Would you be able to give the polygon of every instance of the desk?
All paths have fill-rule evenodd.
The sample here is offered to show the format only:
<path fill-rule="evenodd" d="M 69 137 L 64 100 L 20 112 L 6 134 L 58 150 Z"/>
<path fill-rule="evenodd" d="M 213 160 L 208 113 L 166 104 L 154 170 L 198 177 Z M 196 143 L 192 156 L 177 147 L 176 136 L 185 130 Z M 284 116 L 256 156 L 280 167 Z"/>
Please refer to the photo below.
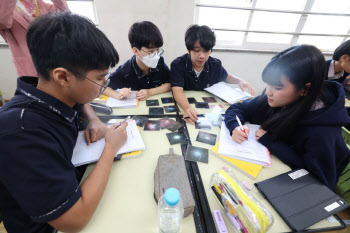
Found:
<path fill-rule="evenodd" d="M 222 105 L 226 111 L 229 106 L 231 105 L 227 103 L 225 103 L 219 99 L 219 98 L 208 92 L 204 91 L 184 91 L 184 93 L 188 98 L 192 97 L 196 99 L 197 102 L 203 102 L 205 101 L 201 98 L 204 97 L 214 97 L 217 102 L 212 103 L 208 103 L 210 108 L 211 105 Z M 211 108 L 207 109 L 201 108 L 196 108 L 194 103 L 190 105 L 196 110 L 197 114 L 204 114 L 212 111 Z M 178 104 L 179 111 L 180 110 L 179 114 L 183 115 L 184 111 Z"/>
<path fill-rule="evenodd" d="M 154 193 L 154 172 L 160 155 L 168 154 L 170 147 L 174 148 L 175 154 L 182 155 L 180 143 L 171 146 L 167 138 L 165 133 L 172 133 L 166 129 L 158 131 L 145 131 L 141 128 L 141 135 L 144 141 L 146 148 L 142 153 L 141 157 L 126 159 L 114 162 L 106 189 L 100 202 L 93 216 L 88 224 L 81 233 L 111 232 L 136 233 L 158 232 L 158 207 L 153 195 Z M 193 214 L 183 219 L 181 230 L 182 233 L 196 232 Z M 89 164 L 82 180 L 84 180 L 96 164 Z"/>
<path fill-rule="evenodd" d="M 149 115 L 149 108 L 150 107 L 146 106 L 146 101 L 139 101 L 137 107 L 133 108 L 113 108 L 113 112 L 111 115 L 119 116 L 122 115 Z M 172 92 L 168 92 L 149 97 L 148 100 L 152 100 L 157 99 L 159 102 L 159 106 L 150 106 L 153 107 L 158 107 L 171 106 L 175 105 L 175 103 L 163 104 L 161 100 L 161 98 L 169 97 L 173 97 Z M 175 116 L 177 112 L 171 113 L 166 113 L 164 109 L 164 115 L 170 115 Z M 106 101 L 103 101 L 99 100 L 95 102 L 106 104 Z M 108 115 L 100 113 L 97 113 L 98 116 L 108 116 Z"/>
<path fill-rule="evenodd" d="M 272 227 L 269 231 L 275 233 L 284 232 L 288 232 L 292 230 L 288 226 L 275 210 L 259 192 L 254 185 L 255 182 L 258 182 L 289 171 L 291 170 L 288 166 L 283 163 L 275 156 L 271 156 L 272 166 L 270 167 L 263 167 L 261 171 L 255 180 L 252 179 L 221 160 L 214 155 L 209 151 L 209 163 L 207 164 L 198 162 L 198 166 L 203 183 L 211 211 L 212 210 L 219 209 L 224 215 L 223 209 L 220 205 L 215 198 L 213 193 L 209 186 L 210 180 L 211 175 L 222 168 L 224 166 L 231 169 L 234 174 L 239 181 L 244 180 L 249 182 L 254 188 L 249 192 L 262 204 L 272 213 L 274 220 Z M 199 131 L 202 131 L 218 135 L 217 136 L 217 142 L 219 141 L 220 131 L 219 127 L 212 127 L 212 130 L 195 129 L 194 125 L 187 124 L 187 127 L 191 141 L 193 146 L 196 146 L 209 149 L 209 150 L 213 147 L 207 144 L 196 141 L 197 136 Z M 314 229 L 340 226 L 340 223 L 330 223 L 326 220 L 324 220 L 310 227 L 310 229 Z M 228 219 L 225 218 L 224 220 L 230 232 L 234 232 L 233 227 L 229 223 Z"/>
<path fill-rule="evenodd" d="M 109 232 L 145 233 L 150 232 L 158 232 L 158 210 L 157 205 L 153 197 L 154 191 L 154 173 L 159 155 L 168 154 L 169 148 L 174 148 L 174 152 L 181 155 L 183 152 L 179 143 L 171 146 L 166 136 L 170 131 L 166 129 L 158 131 L 144 131 L 141 128 L 141 134 L 145 143 L 146 149 L 142 153 L 141 157 L 122 160 L 114 162 L 106 190 L 91 220 L 82 232 L 84 233 Z M 209 164 L 200 163 L 194 164 L 198 166 L 199 174 L 203 184 L 206 197 L 205 201 L 207 201 L 211 210 L 223 209 L 215 199 L 209 187 L 210 176 L 224 166 L 230 168 L 239 180 L 245 180 L 252 184 L 280 174 L 291 170 L 276 157 L 272 156 L 272 166 L 268 168 L 263 168 L 255 181 L 246 176 L 215 156 L 209 153 Z M 255 187 L 250 193 L 273 214 L 274 222 L 269 232 L 273 233 L 286 232 L 291 230 L 289 228 L 268 202 L 263 198 Z M 210 149 L 213 146 L 195 141 L 199 130 L 195 129 L 194 125 L 188 124 L 186 125 L 192 145 Z M 186 233 L 196 232 L 196 226 L 193 214 L 183 219 L 181 232 Z M 148 108 L 143 100 L 143 105 L 135 109 L 123 109 L 123 114 L 128 115 L 140 114 L 144 115 L 148 115 Z M 202 101 L 201 97 L 212 97 L 210 93 L 205 92 L 186 91 L 185 94 L 189 97 L 194 97 L 198 101 Z M 311 228 L 320 228 L 340 226 L 340 223 L 332 223 L 324 220 L 316 224 Z M 149 99 L 157 99 L 161 102 L 161 97 L 171 97 L 171 93 L 160 94 Z M 200 130 L 206 132 L 213 133 L 219 136 L 220 129 L 212 126 L 212 130 Z M 88 167 L 83 179 L 85 179 L 95 165 L 91 163 Z M 226 218 L 225 221 L 229 230 L 233 230 Z M 125 118 L 125 116 L 113 116 L 114 114 L 110 118 Z M 202 113 L 210 111 L 204 108 Z M 100 116 L 105 120 L 107 116 Z M 207 208 L 196 205 L 199 208 Z M 117 111 L 115 115 L 122 115 L 117 113 Z M 230 106 L 226 103 L 226 107 Z"/>

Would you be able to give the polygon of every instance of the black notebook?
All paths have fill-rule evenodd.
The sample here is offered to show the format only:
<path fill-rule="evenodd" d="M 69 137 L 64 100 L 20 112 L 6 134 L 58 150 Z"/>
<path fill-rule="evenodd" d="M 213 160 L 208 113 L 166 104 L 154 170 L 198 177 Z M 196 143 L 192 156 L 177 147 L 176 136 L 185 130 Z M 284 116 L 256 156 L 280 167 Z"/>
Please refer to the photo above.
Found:
<path fill-rule="evenodd" d="M 336 213 L 345 209 L 349 206 L 346 202 L 326 186 L 321 183 L 304 169 L 297 169 L 254 184 L 256 187 L 280 215 L 292 230 L 296 231 L 300 231 Z"/>

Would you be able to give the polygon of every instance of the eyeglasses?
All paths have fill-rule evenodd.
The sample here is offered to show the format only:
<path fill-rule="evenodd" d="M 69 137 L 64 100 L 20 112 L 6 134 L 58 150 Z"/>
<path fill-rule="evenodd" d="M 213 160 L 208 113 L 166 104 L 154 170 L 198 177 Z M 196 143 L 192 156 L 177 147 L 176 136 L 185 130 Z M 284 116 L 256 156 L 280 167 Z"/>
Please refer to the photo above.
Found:
<path fill-rule="evenodd" d="M 165 51 L 161 48 L 160 48 L 155 52 L 151 53 L 153 52 L 150 52 L 146 51 L 141 48 L 141 50 L 148 54 L 150 58 L 152 58 L 156 56 L 156 55 L 161 56 L 164 52 Z"/>
<path fill-rule="evenodd" d="M 70 71 L 77 76 L 79 76 L 85 78 L 90 81 L 100 86 L 101 88 L 102 86 L 101 93 L 102 94 L 104 92 L 110 83 L 110 80 L 111 72 L 108 72 L 106 76 L 104 77 L 106 78 L 105 85 L 102 85 L 94 81 L 79 73 L 71 70 Z"/>

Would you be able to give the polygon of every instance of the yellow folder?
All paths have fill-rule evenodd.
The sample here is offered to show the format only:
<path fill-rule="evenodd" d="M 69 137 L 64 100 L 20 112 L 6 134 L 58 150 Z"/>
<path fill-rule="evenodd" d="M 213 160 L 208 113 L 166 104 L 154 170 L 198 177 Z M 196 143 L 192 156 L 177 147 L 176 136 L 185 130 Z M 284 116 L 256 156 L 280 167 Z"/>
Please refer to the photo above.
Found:
<path fill-rule="evenodd" d="M 219 143 L 217 143 L 213 148 L 212 146 L 211 151 L 217 156 L 225 162 L 232 166 L 233 164 L 233 167 L 247 175 L 255 179 L 258 175 L 262 168 L 262 166 L 260 165 L 255 164 L 240 160 L 225 156 L 219 155 L 218 153 Z"/>

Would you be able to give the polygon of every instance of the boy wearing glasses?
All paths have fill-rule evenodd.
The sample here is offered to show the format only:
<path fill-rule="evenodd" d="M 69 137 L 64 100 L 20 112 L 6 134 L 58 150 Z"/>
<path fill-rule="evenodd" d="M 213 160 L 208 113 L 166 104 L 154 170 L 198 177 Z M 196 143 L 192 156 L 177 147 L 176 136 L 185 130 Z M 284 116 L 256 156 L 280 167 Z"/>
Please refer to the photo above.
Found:
<path fill-rule="evenodd" d="M 169 69 L 165 63 L 162 55 L 165 51 L 161 48 L 163 45 L 163 38 L 157 26 L 148 21 L 141 21 L 133 24 L 129 30 L 128 36 L 131 47 L 134 54 L 132 58 L 119 67 L 111 76 L 109 86 L 103 94 L 104 94 L 117 99 L 127 98 L 131 95 L 131 90 L 137 90 L 137 94 L 136 97 L 140 100 L 145 100 L 151 96 L 170 91 L 171 89 L 169 78 Z M 122 89 L 119 93 L 115 92 L 114 89 Z"/>
<path fill-rule="evenodd" d="M 127 139 L 126 123 L 120 126 L 115 125 L 107 129 L 105 133 L 105 147 L 96 165 L 86 179 L 80 185 L 77 177 L 78 172 L 71 162 L 72 155 L 79 131 L 79 121 L 78 116 L 81 112 L 81 105 L 88 103 L 101 94 L 106 84 L 106 80 L 110 67 L 114 67 L 119 59 L 118 53 L 104 34 L 90 21 L 80 16 L 69 13 L 58 13 L 45 15 L 35 20 L 30 26 L 27 33 L 27 43 L 35 67 L 39 77 L 22 76 L 18 78 L 15 96 L 5 105 L 0 110 L 0 207 L 5 227 L 8 233 L 22 233 L 26 232 L 45 233 L 52 233 L 55 229 L 66 232 L 78 232 L 89 222 L 105 190 L 116 152 L 124 145 Z"/>
<path fill-rule="evenodd" d="M 183 90 L 202 90 L 219 82 L 223 81 L 234 84 L 238 84 L 243 91 L 246 87 L 250 94 L 254 95 L 254 88 L 249 84 L 243 80 L 231 74 L 228 74 L 222 65 L 220 60 L 210 56 L 213 47 L 215 46 L 216 40 L 214 33 L 208 26 L 191 25 L 187 30 L 185 36 L 185 43 L 189 54 L 185 54 L 175 59 L 171 64 L 170 80 L 175 100 L 185 111 L 184 118 L 186 122 L 192 123 L 197 121 L 197 113 L 191 106 L 187 98 L 183 92 Z"/>

